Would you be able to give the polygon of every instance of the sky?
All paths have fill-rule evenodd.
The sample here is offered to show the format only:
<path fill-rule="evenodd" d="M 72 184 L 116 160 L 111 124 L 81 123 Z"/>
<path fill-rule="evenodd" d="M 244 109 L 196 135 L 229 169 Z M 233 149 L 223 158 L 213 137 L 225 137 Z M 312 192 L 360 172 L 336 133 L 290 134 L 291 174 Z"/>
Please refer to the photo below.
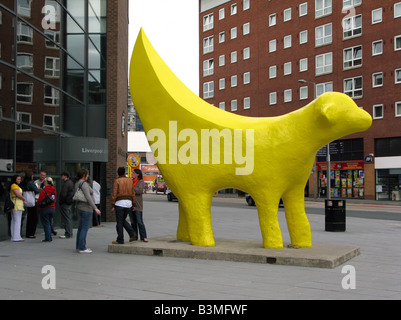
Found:
<path fill-rule="evenodd" d="M 141 27 L 143 27 L 144 31 L 157 52 L 179 79 L 193 92 L 198 95 L 199 91 L 199 28 L 198 24 L 199 18 L 199 7 L 198 0 L 129 0 L 129 61 L 131 58 L 132 52 L 136 39 Z"/>

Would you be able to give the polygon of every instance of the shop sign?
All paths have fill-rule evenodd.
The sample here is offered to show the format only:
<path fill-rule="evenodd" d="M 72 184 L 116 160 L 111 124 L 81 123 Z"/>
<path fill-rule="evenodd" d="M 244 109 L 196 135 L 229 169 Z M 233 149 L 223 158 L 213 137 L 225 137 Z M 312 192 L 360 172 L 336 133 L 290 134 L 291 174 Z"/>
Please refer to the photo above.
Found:
<path fill-rule="evenodd" d="M 364 162 L 362 161 L 346 162 L 348 161 L 342 161 L 338 162 L 331 162 L 330 165 L 330 170 L 353 170 L 364 169 Z M 322 163 L 317 163 L 317 170 L 319 171 L 323 171 L 327 170 L 327 163 L 325 162 L 320 162 Z"/>

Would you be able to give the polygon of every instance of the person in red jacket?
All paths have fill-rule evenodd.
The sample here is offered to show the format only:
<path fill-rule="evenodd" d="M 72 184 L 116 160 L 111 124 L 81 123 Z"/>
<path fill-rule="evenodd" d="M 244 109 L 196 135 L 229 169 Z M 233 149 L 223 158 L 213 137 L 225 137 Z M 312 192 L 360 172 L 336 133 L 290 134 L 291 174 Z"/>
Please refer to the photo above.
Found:
<path fill-rule="evenodd" d="M 51 177 L 46 177 L 44 181 L 44 188 L 42 188 L 39 194 L 39 197 L 37 201 L 38 209 L 39 216 L 44 229 L 45 235 L 45 239 L 41 242 L 52 242 L 52 225 L 53 217 L 55 212 L 56 194 L 56 190 L 53 185 L 53 181 Z M 45 206 L 41 206 L 42 200 L 43 202 L 48 195 L 53 201 L 49 204 Z"/>

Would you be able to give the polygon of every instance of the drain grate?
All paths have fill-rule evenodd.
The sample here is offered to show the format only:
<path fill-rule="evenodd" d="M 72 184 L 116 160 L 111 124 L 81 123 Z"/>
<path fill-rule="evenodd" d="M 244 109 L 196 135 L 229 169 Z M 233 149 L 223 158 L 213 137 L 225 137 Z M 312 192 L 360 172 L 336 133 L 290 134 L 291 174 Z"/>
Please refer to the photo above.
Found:
<path fill-rule="evenodd" d="M 153 255 L 156 256 L 163 256 L 163 250 L 159 249 L 153 249 Z"/>

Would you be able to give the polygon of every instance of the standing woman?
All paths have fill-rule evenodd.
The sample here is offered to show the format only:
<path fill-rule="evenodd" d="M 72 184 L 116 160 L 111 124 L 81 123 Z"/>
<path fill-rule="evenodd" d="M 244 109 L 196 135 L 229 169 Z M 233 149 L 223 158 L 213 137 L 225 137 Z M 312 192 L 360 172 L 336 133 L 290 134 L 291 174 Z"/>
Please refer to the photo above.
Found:
<path fill-rule="evenodd" d="M 133 218 L 131 221 L 133 227 L 136 233 L 138 228 L 141 240 L 145 242 L 148 242 L 145 226 L 143 220 L 143 197 L 142 197 L 144 189 L 144 184 L 143 177 L 142 173 L 140 169 L 134 169 L 133 176 L 134 177 L 133 181 L 135 193 L 136 203 L 133 212 Z"/>
<path fill-rule="evenodd" d="M 92 250 L 86 247 L 86 239 L 87 233 L 92 224 L 92 215 L 94 210 L 100 216 L 100 210 L 96 207 L 93 196 L 93 191 L 89 184 L 87 180 L 89 176 L 89 171 L 86 169 L 82 169 L 77 172 L 77 181 L 75 185 L 75 193 L 79 188 L 83 192 L 86 201 L 76 201 L 76 208 L 78 209 L 79 221 L 76 242 L 76 250 L 80 253 L 92 253 Z"/>
<path fill-rule="evenodd" d="M 20 175 L 16 175 L 12 177 L 10 188 L 10 194 L 11 198 L 14 203 L 14 207 L 11 216 L 11 223 L 10 227 L 11 235 L 11 241 L 16 242 L 21 242 L 25 240 L 21 236 L 21 226 L 22 214 L 24 210 L 24 205 L 26 201 L 22 194 L 24 194 L 20 186 L 22 179 Z"/>
<path fill-rule="evenodd" d="M 22 188 L 26 199 L 27 222 L 26 229 L 26 238 L 35 238 L 35 236 L 38 220 L 38 214 L 36 206 L 36 197 L 40 192 L 33 180 L 33 174 L 32 170 L 25 171 L 25 175 Z"/>
<path fill-rule="evenodd" d="M 38 211 L 40 218 L 42 224 L 44 229 L 45 235 L 45 239 L 41 242 L 52 242 L 52 223 L 55 211 L 56 195 L 56 190 L 53 185 L 53 181 L 51 177 L 46 177 L 43 182 L 44 187 L 40 190 L 39 197 L 37 201 Z M 41 207 L 41 202 L 48 197 L 49 197 L 54 201 L 47 205 L 48 206 Z"/>

